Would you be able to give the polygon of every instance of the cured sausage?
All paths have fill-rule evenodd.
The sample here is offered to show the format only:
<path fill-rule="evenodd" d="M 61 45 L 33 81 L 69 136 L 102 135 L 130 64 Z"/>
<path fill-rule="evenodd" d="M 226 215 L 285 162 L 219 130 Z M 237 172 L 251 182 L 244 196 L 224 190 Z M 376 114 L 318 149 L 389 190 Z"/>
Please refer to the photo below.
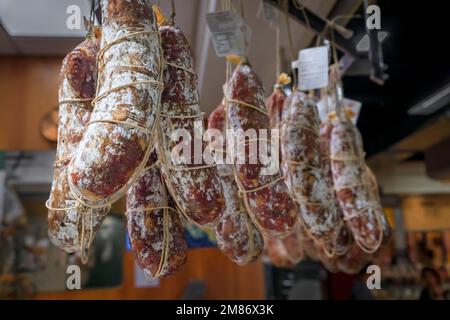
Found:
<path fill-rule="evenodd" d="M 278 157 L 273 158 L 265 165 L 258 156 L 261 152 L 250 151 L 255 142 L 260 150 L 264 145 L 273 155 L 272 144 L 269 131 L 270 123 L 265 103 L 264 90 L 260 81 L 248 63 L 241 63 L 234 71 L 226 87 L 226 117 L 227 129 L 231 129 L 235 132 L 244 134 L 253 131 L 255 136 L 245 140 L 245 155 L 238 154 L 234 165 L 235 177 L 249 214 L 257 227 L 264 233 L 271 236 L 285 234 L 292 230 L 298 219 L 298 213 L 294 202 L 290 196 L 278 166 L 273 167 L 274 163 L 278 165 Z M 266 137 L 261 136 L 261 131 L 267 131 Z"/>
<path fill-rule="evenodd" d="M 163 92 L 162 99 L 158 149 L 158 156 L 162 164 L 162 169 L 168 188 L 182 213 L 190 220 L 199 226 L 212 225 L 217 222 L 224 211 L 225 206 L 222 187 L 217 175 L 215 165 L 204 161 L 203 154 L 205 147 L 202 136 L 204 130 L 203 115 L 200 109 L 196 75 L 192 53 L 185 36 L 175 24 L 163 24 L 160 29 L 165 61 L 164 74 L 164 82 L 165 88 Z M 190 148 L 191 150 L 181 156 L 173 152 L 181 144 Z M 171 138 L 176 132 L 187 134 L 181 141 Z"/>
<path fill-rule="evenodd" d="M 128 191 L 126 199 L 127 209 L 126 213 L 128 234 L 130 239 L 137 264 L 142 268 L 145 275 L 149 278 L 154 278 L 168 276 L 179 270 L 184 264 L 186 260 L 187 245 L 184 236 L 184 229 L 178 213 L 173 207 L 173 203 L 171 202 L 159 169 L 156 153 L 153 152 L 140 176 Z"/>
<path fill-rule="evenodd" d="M 336 211 L 336 207 L 332 205 L 333 196 L 332 191 L 329 187 L 323 170 L 320 151 L 319 124 L 318 112 L 314 100 L 297 91 L 292 94 L 285 102 L 285 111 L 281 128 L 281 140 L 283 159 L 283 167 L 286 173 L 287 184 L 300 209 L 301 220 L 307 232 L 315 240 L 329 247 L 328 250 L 333 250 L 333 242 L 337 234 L 338 221 Z"/>
<path fill-rule="evenodd" d="M 351 229 L 354 239 L 361 249 L 369 253 L 375 252 L 380 245 L 383 237 L 383 232 L 377 212 L 378 206 L 373 200 L 370 194 L 364 159 L 364 155 L 361 137 L 356 127 L 349 120 L 338 120 L 332 131 L 330 153 L 334 186 L 337 198 L 346 220 Z"/>
<path fill-rule="evenodd" d="M 226 164 L 218 164 L 217 168 L 220 180 L 222 184 L 226 206 L 224 215 L 219 220 L 214 229 L 219 249 L 228 257 L 237 264 L 242 265 L 255 261 L 259 257 L 262 252 L 264 245 L 263 237 L 259 231 L 252 222 L 239 195 L 239 190 L 234 177 L 232 165 Z M 224 104 L 220 104 L 211 114 L 208 120 L 208 129 L 216 129 L 223 132 L 225 123 L 225 108 Z M 220 145 L 216 152 L 224 151 L 224 145 Z"/>
<path fill-rule="evenodd" d="M 69 167 L 69 181 L 72 191 L 85 202 L 94 204 L 111 203 L 123 195 L 135 179 L 146 162 L 153 142 L 153 133 L 158 112 L 162 87 L 162 54 L 155 16 L 148 0 L 101 0 L 103 36 L 98 59 L 98 83 L 96 97 L 93 102 L 94 110 L 74 158 Z"/>
<path fill-rule="evenodd" d="M 59 115 L 58 138 L 55 167 L 50 196 L 46 203 L 48 210 L 48 232 L 50 240 L 58 247 L 68 252 L 81 252 L 83 260 L 86 260 L 88 251 L 98 229 L 109 210 L 109 207 L 89 208 L 79 203 L 69 189 L 67 167 L 80 141 L 86 124 L 89 120 L 92 112 L 91 102 L 95 94 L 96 76 L 96 59 L 99 48 L 100 28 L 95 28 L 89 34 L 87 38 L 64 58 L 60 75 L 59 98 Z"/>
<path fill-rule="evenodd" d="M 282 121 L 283 110 L 283 106 L 286 99 L 286 95 L 279 84 L 276 84 L 273 92 L 267 100 L 267 106 L 270 123 L 272 129 L 279 129 Z"/>

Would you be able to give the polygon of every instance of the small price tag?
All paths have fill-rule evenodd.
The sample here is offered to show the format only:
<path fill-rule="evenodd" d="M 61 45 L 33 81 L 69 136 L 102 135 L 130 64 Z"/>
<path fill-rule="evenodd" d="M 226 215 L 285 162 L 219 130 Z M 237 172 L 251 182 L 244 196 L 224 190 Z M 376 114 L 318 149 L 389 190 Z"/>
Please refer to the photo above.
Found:
<path fill-rule="evenodd" d="M 207 14 L 206 17 L 207 24 L 211 35 L 216 53 L 219 57 L 224 57 L 232 54 L 242 56 L 246 56 L 246 41 L 249 42 L 251 35 L 251 31 L 249 27 L 245 25 L 240 16 L 234 12 L 230 11 L 222 11 Z M 243 36 L 245 31 L 245 37 Z"/>
<path fill-rule="evenodd" d="M 299 52 L 299 65 L 298 69 L 299 89 L 302 90 L 318 89 L 323 88 L 328 86 L 328 49 L 325 45 L 320 47 L 317 47 L 305 49 Z"/>

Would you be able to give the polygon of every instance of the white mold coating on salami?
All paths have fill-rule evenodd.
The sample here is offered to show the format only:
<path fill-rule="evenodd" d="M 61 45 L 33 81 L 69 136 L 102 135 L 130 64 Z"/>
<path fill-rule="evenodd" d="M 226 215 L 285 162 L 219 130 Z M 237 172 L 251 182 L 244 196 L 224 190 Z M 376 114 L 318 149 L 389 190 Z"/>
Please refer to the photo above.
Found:
<path fill-rule="evenodd" d="M 69 168 L 72 189 L 87 201 L 94 203 L 112 202 L 125 192 L 125 188 L 134 178 L 137 170 L 144 160 L 147 149 L 153 142 L 153 138 L 148 132 L 153 132 L 162 88 L 160 84 L 162 60 L 160 44 L 155 18 L 148 1 L 140 0 L 102 0 L 103 26 L 102 51 L 99 62 L 99 83 L 96 101 L 90 124 L 87 128 L 72 164 Z M 109 48 L 103 49 L 110 44 Z"/>

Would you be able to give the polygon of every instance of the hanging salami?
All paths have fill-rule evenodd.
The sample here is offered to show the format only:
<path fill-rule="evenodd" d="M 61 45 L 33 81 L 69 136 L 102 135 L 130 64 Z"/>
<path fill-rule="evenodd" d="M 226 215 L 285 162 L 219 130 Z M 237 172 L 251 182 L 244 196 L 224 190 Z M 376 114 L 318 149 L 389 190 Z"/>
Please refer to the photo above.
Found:
<path fill-rule="evenodd" d="M 333 127 L 333 123 L 328 116 L 320 125 L 320 149 L 322 166 L 324 174 L 324 178 L 331 194 L 330 201 L 330 206 L 333 206 L 336 213 L 336 218 L 338 222 L 337 230 L 337 236 L 334 244 L 335 246 L 335 255 L 344 255 L 349 249 L 352 241 L 350 232 L 344 219 L 344 215 L 340 207 L 336 197 L 331 167 L 330 151 L 331 135 Z"/>
<path fill-rule="evenodd" d="M 200 109 L 196 75 L 192 53 L 186 38 L 179 28 L 175 24 L 167 23 L 160 27 L 161 36 L 165 61 L 164 74 L 164 81 L 165 89 L 162 96 L 161 116 L 159 133 L 160 139 L 158 146 L 158 156 L 162 164 L 162 170 L 168 187 L 179 208 L 188 219 L 200 226 L 211 225 L 217 222 L 224 211 L 225 206 L 222 188 L 218 178 L 214 163 L 205 163 L 203 156 L 205 145 L 202 136 L 204 130 L 203 115 Z M 180 155 L 173 152 L 181 144 L 188 148 L 187 154 Z M 171 138 L 178 133 L 183 134 L 180 140 Z"/>
<path fill-rule="evenodd" d="M 92 112 L 91 102 L 95 94 L 96 76 L 96 59 L 99 48 L 100 28 L 95 28 L 89 34 L 87 38 L 64 58 L 60 75 L 59 98 L 59 115 L 58 138 L 54 175 L 49 199 L 46 203 L 48 209 L 48 233 L 51 240 L 58 247 L 68 252 L 80 252 L 84 263 L 88 256 L 88 251 L 102 222 L 109 210 L 109 207 L 103 207 L 89 208 L 79 203 L 69 189 L 67 167 L 80 141 L 86 124 L 89 120 Z"/>
<path fill-rule="evenodd" d="M 283 167 L 287 171 L 286 181 L 299 206 L 301 219 L 307 231 L 313 239 L 322 243 L 329 250 L 334 251 L 333 243 L 336 239 L 338 222 L 336 208 L 332 202 L 333 198 L 332 191 L 327 183 L 322 166 L 320 151 L 319 120 L 317 109 L 313 100 L 297 90 L 285 102 L 285 114 L 281 128 L 281 140 L 283 159 Z"/>
<path fill-rule="evenodd" d="M 149 278 L 153 278 L 169 276 L 179 270 L 184 264 L 186 260 L 187 245 L 184 236 L 184 229 L 178 213 L 173 206 L 161 175 L 155 151 L 153 152 L 140 176 L 128 191 L 126 200 L 127 208 L 127 224 L 128 232 L 137 264 L 141 267 L 145 275 Z"/>
<path fill-rule="evenodd" d="M 334 185 L 336 191 L 336 195 L 346 220 L 350 227 L 355 241 L 363 250 L 369 253 L 375 252 L 380 245 L 383 237 L 383 232 L 379 215 L 377 214 L 378 206 L 373 200 L 370 194 L 364 159 L 364 155 L 361 137 L 356 127 L 349 120 L 338 120 L 332 131 L 330 154 Z"/>
<path fill-rule="evenodd" d="M 262 252 L 264 245 L 263 238 L 259 231 L 252 222 L 239 195 L 239 190 L 234 177 L 232 165 L 223 163 L 217 165 L 217 169 L 220 182 L 221 180 L 225 201 L 225 213 L 219 220 L 215 228 L 216 237 L 219 249 L 233 261 L 239 265 L 243 265 L 256 260 Z M 208 120 L 208 129 L 215 129 L 220 130 L 223 134 L 225 122 L 225 107 L 222 102 L 211 114 Z M 217 145 L 216 153 L 223 158 L 223 154 L 225 145 Z"/>
<path fill-rule="evenodd" d="M 254 137 L 246 138 L 239 142 L 245 142 L 245 155 L 237 154 L 235 167 L 235 178 L 251 218 L 262 232 L 271 236 L 285 234 L 292 230 L 298 219 L 297 209 L 283 181 L 278 165 L 272 166 L 278 163 L 278 157 L 272 159 L 265 165 L 258 156 L 265 147 L 273 154 L 270 132 L 270 122 L 265 104 L 264 90 L 260 81 L 248 63 L 241 63 L 234 71 L 226 87 L 226 117 L 227 129 L 231 129 L 238 133 L 254 132 Z M 265 131 L 267 133 L 265 137 L 260 134 Z M 258 151 L 252 148 L 256 143 Z M 237 140 L 242 139 L 237 136 Z"/>
<path fill-rule="evenodd" d="M 392 230 L 387 219 L 382 206 L 380 197 L 378 184 L 375 176 L 373 172 L 367 164 L 366 167 L 366 171 L 368 179 L 369 194 L 371 198 L 375 203 L 377 209 L 376 212 L 377 213 L 381 223 L 383 232 L 383 243 L 386 243 L 390 241 L 392 237 Z"/>
<path fill-rule="evenodd" d="M 159 110 L 160 97 L 162 90 L 162 61 L 161 46 L 155 18 L 149 0 L 101 0 L 103 35 L 100 51 L 98 55 L 98 82 L 96 96 L 93 102 L 94 110 L 73 160 L 69 166 L 69 182 L 72 190 L 80 199 L 89 204 L 111 203 L 123 195 L 135 179 L 146 162 L 152 146 L 155 123 Z"/>

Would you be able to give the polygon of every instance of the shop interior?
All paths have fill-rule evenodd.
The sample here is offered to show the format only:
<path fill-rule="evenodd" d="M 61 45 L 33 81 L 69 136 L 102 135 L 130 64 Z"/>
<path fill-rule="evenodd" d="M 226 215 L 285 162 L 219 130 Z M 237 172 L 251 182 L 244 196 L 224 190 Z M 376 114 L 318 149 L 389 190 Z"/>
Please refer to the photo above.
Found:
<path fill-rule="evenodd" d="M 382 300 L 417 300 L 423 297 L 427 282 L 426 269 L 438 278 L 441 292 L 450 292 L 450 67 L 445 41 L 446 9 L 436 2 L 413 6 L 404 1 L 322 0 L 244 0 L 192 0 L 158 1 L 162 13 L 168 18 L 173 12 L 175 21 L 184 34 L 192 51 L 201 108 L 206 120 L 222 99 L 227 67 L 226 58 L 217 55 L 206 18 L 206 14 L 230 8 L 239 14 L 251 31 L 247 37 L 248 59 L 263 84 L 267 97 L 271 94 L 280 70 L 295 78 L 291 70 L 292 52 L 326 44 L 339 65 L 344 96 L 357 104 L 352 114 L 363 140 L 366 164 L 372 169 L 378 183 L 381 204 L 392 234 L 362 265 L 347 272 L 324 264 L 315 254 L 304 254 L 299 262 L 274 257 L 265 249 L 254 262 L 239 266 L 220 251 L 214 231 L 183 219 L 183 235 L 187 244 L 186 263 L 171 276 L 148 279 L 137 263 L 127 228 L 127 204 L 124 196 L 114 202 L 91 244 L 87 263 L 78 253 L 69 253 L 55 246 L 49 238 L 46 201 L 50 197 L 58 139 L 60 70 L 64 57 L 85 38 L 86 28 L 68 29 L 67 24 L 71 4 L 80 9 L 82 15 L 97 21 L 101 14 L 97 1 L 81 0 L 0 0 L 0 299 L 194 299 L 343 300 L 358 299 L 356 285 L 366 285 L 368 265 L 378 266 L 381 278 L 379 287 L 369 290 L 363 298 Z M 367 9 L 371 4 L 380 7 L 381 30 L 366 27 Z M 81 269 L 81 289 L 70 289 L 71 264 Z"/>

